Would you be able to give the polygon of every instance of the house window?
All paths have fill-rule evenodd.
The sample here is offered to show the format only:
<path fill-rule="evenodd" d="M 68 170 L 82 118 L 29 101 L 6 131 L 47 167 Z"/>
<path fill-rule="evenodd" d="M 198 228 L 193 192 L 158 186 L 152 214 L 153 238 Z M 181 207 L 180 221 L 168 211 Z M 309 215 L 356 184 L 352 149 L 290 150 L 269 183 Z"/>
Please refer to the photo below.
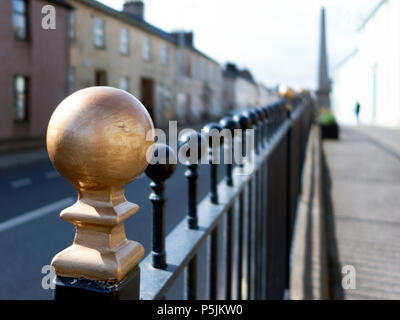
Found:
<path fill-rule="evenodd" d="M 209 82 L 209 66 L 207 62 L 205 62 L 204 65 L 204 73 L 205 71 L 204 77 L 204 81 Z"/>
<path fill-rule="evenodd" d="M 75 90 L 75 69 L 73 67 L 69 67 L 68 74 L 68 93 L 70 94 L 74 92 Z"/>
<path fill-rule="evenodd" d="M 96 17 L 94 20 L 94 43 L 96 47 L 100 47 L 100 48 L 105 46 L 104 27 L 104 23 L 102 19 Z"/>
<path fill-rule="evenodd" d="M 13 28 L 15 39 L 26 40 L 28 35 L 27 28 L 27 5 L 26 0 L 12 0 L 12 14 Z"/>
<path fill-rule="evenodd" d="M 27 119 L 27 83 L 28 81 L 26 77 L 22 76 L 16 76 L 14 79 L 14 106 L 13 104 L 14 112 L 14 120 L 17 121 L 26 121 Z"/>
<path fill-rule="evenodd" d="M 197 56 L 197 58 L 195 58 L 195 78 L 197 79 L 201 79 L 200 72 L 200 60 Z"/>
<path fill-rule="evenodd" d="M 122 77 L 120 80 L 119 88 L 122 90 L 129 92 L 130 90 L 130 81 L 129 77 Z"/>
<path fill-rule="evenodd" d="M 122 28 L 120 31 L 120 50 L 121 54 L 126 55 L 130 54 L 129 53 L 129 33 L 127 29 L 126 28 Z"/>
<path fill-rule="evenodd" d="M 213 66 L 213 79 L 214 83 L 217 83 L 217 67 L 215 66 Z"/>
<path fill-rule="evenodd" d="M 73 11 L 71 11 L 69 15 L 68 26 L 68 32 L 70 40 L 75 38 L 75 12 Z"/>
<path fill-rule="evenodd" d="M 168 65 L 169 59 L 169 46 L 165 44 L 162 46 L 161 59 L 162 65 Z"/>
<path fill-rule="evenodd" d="M 149 61 L 151 58 L 151 42 L 150 38 L 146 36 L 146 37 L 143 38 L 143 59 L 147 61 Z"/>
<path fill-rule="evenodd" d="M 189 54 L 188 54 L 184 56 L 184 75 L 189 78 L 192 77 L 192 56 Z"/>
<path fill-rule="evenodd" d="M 178 55 L 178 72 L 180 76 L 183 76 L 184 74 L 184 54 L 183 50 L 179 50 Z"/>

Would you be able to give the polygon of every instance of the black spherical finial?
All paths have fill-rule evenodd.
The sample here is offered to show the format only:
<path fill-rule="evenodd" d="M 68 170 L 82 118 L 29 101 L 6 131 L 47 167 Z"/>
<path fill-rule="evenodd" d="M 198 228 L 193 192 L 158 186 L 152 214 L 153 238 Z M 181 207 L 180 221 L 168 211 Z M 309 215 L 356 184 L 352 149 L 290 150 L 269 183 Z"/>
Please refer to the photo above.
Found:
<path fill-rule="evenodd" d="M 264 115 L 264 119 L 267 119 L 269 116 L 269 106 L 266 106 L 262 108 L 262 111 Z"/>
<path fill-rule="evenodd" d="M 222 128 L 220 124 L 215 122 L 211 123 L 210 123 L 203 127 L 201 131 L 204 136 L 208 142 L 208 143 L 211 148 L 212 144 L 213 138 L 220 137 L 221 141 L 220 139 L 221 144 L 223 142 L 223 138 L 221 137 L 219 133 L 222 131 Z"/>
<path fill-rule="evenodd" d="M 256 108 L 258 109 L 254 109 L 254 111 L 257 115 L 259 119 L 259 121 L 263 122 L 261 121 L 263 121 L 265 117 L 264 118 L 264 113 L 261 108 Z"/>
<path fill-rule="evenodd" d="M 279 104 L 279 102 L 277 102 L 275 103 L 270 106 L 270 116 L 273 116 L 276 112 L 276 110 Z"/>
<path fill-rule="evenodd" d="M 184 160 L 188 164 L 196 164 L 204 156 L 208 146 L 207 141 L 200 133 L 193 130 L 189 130 L 184 132 L 180 135 L 179 139 L 180 151 L 179 149 L 180 158 Z M 191 151 L 195 152 L 195 154 L 191 154 Z"/>
<path fill-rule="evenodd" d="M 248 111 L 244 111 L 244 112 L 240 114 L 236 114 L 233 116 L 233 120 L 239 125 L 242 130 L 252 129 L 252 122 L 248 113 L 246 112 Z"/>
<path fill-rule="evenodd" d="M 231 117 L 223 117 L 219 122 L 219 123 L 223 129 L 231 130 L 230 131 L 233 136 L 235 128 L 236 129 L 241 129 L 240 125 Z"/>
<path fill-rule="evenodd" d="M 146 174 L 153 182 L 160 183 L 166 180 L 172 176 L 177 166 L 177 158 L 175 153 L 172 148 L 165 144 L 160 143 L 156 143 L 154 151 L 154 155 L 153 162 L 150 163 L 145 171 Z"/>
<path fill-rule="evenodd" d="M 256 126 L 258 124 L 259 120 L 258 114 L 253 110 L 249 110 L 248 113 L 250 117 L 252 124 Z"/>

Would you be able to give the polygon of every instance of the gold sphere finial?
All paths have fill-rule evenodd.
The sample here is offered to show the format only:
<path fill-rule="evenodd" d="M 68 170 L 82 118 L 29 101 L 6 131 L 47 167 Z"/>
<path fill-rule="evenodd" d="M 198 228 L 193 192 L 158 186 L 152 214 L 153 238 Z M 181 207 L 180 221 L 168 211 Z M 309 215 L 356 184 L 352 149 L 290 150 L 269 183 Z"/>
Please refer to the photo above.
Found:
<path fill-rule="evenodd" d="M 78 91 L 71 95 L 61 102 L 54 112 L 49 123 L 47 134 L 47 147 L 50 158 L 57 171 L 79 190 L 97 190 L 112 187 L 117 187 L 128 183 L 141 174 L 147 167 L 146 152 L 154 143 L 146 140 L 146 135 L 153 127 L 152 120 L 144 106 L 136 98 L 122 90 L 109 87 L 93 87 Z"/>
<path fill-rule="evenodd" d="M 135 97 L 121 90 L 109 87 L 93 87 L 78 91 L 61 102 L 54 112 L 50 120 L 47 132 L 47 147 L 50 159 L 55 167 L 78 191 L 78 201 L 73 205 L 63 210 L 60 215 L 62 219 L 75 224 L 76 234 L 72 245 L 59 253 L 52 259 L 52 265 L 59 276 L 118 282 L 136 267 L 145 254 L 142 244 L 125 239 L 124 221 L 140 209 L 136 204 L 128 202 L 124 195 L 124 189 L 127 184 L 143 173 L 148 164 L 146 154 L 154 150 L 153 124 L 150 116 L 145 108 Z"/>
<path fill-rule="evenodd" d="M 279 95 L 290 100 L 294 98 L 295 97 L 295 93 L 293 89 L 287 86 L 288 85 L 281 84 L 278 89 Z"/>

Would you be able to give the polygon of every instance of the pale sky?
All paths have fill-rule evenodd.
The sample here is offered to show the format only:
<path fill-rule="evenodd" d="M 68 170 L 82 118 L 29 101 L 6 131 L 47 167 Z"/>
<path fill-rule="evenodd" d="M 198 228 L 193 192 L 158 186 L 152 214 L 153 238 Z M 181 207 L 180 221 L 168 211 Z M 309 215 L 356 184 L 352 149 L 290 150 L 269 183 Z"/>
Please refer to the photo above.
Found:
<path fill-rule="evenodd" d="M 249 68 L 256 80 L 270 86 L 280 83 L 297 86 L 314 88 L 316 86 L 318 58 L 320 10 L 321 5 L 326 6 L 327 24 L 328 58 L 332 75 L 332 68 L 356 48 L 355 39 L 356 29 L 381 0 L 192 0 L 145 0 L 145 20 L 167 31 L 182 29 L 194 31 L 194 43 L 197 48 L 223 64 L 228 61 L 236 62 L 240 67 Z M 98 0 L 116 9 L 122 9 L 124 0 Z"/>

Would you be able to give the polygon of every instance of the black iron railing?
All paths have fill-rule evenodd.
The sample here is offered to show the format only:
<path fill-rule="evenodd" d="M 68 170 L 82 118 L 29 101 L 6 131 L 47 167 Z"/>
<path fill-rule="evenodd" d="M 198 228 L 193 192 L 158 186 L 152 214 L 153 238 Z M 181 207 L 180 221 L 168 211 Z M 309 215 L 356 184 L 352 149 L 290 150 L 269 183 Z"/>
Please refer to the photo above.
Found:
<path fill-rule="evenodd" d="M 198 164 L 188 161 L 185 174 L 188 186 L 187 216 L 166 236 L 165 231 L 165 202 L 164 191 L 165 181 L 174 173 L 176 165 L 170 163 L 149 165 L 145 172 L 152 181 L 150 200 L 153 205 L 153 238 L 152 251 L 140 263 L 140 276 L 137 267 L 132 273 L 128 293 L 107 295 L 109 291 L 90 284 L 90 280 L 85 280 L 75 287 L 61 275 L 57 277 L 56 297 L 61 298 L 76 296 L 76 291 L 86 296 L 86 291 L 98 290 L 107 293 L 99 296 L 114 299 L 126 298 L 155 299 L 164 299 L 168 291 L 180 275 L 184 274 L 184 298 L 197 299 L 197 281 L 198 253 L 201 246 L 207 242 L 207 264 L 207 290 L 209 299 L 223 298 L 228 299 L 283 299 L 289 287 L 290 255 L 295 214 L 301 187 L 301 175 L 306 144 L 312 120 L 313 109 L 311 97 L 307 94 L 301 94 L 290 100 L 284 99 L 271 105 L 224 118 L 218 123 L 212 123 L 204 128 L 203 133 L 227 129 L 233 134 L 224 141 L 225 147 L 232 148 L 236 145 L 227 140 L 240 138 L 243 146 L 248 143 L 247 136 L 254 129 L 254 155 L 241 164 L 226 164 L 226 178 L 218 183 L 218 165 L 211 161 L 219 151 L 209 147 L 210 175 L 210 195 L 198 203 L 197 192 Z M 165 152 L 170 159 L 177 157 L 167 145 L 157 144 L 155 152 Z M 200 148 L 205 143 L 210 143 L 210 137 L 196 133 L 194 138 L 198 140 Z M 181 138 L 181 147 L 189 142 L 193 135 Z M 219 250 L 222 246 L 224 254 L 223 261 L 219 261 Z M 218 286 L 221 276 L 225 282 L 222 288 Z M 236 129 L 242 129 L 240 137 L 234 134 Z M 222 242 L 219 235 L 222 231 Z"/>
<path fill-rule="evenodd" d="M 185 298 L 196 299 L 196 286 L 197 254 L 201 245 L 208 240 L 207 248 L 208 298 L 217 299 L 218 277 L 225 277 L 224 294 L 225 299 L 282 299 L 289 286 L 290 251 L 297 200 L 300 192 L 301 174 L 305 147 L 311 122 L 312 112 L 310 96 L 299 96 L 291 101 L 283 100 L 267 107 L 243 113 L 231 118 L 225 118 L 220 121 L 220 130 L 226 128 L 233 130 L 239 127 L 244 130 L 254 128 L 256 133 L 254 168 L 246 175 L 232 174 L 233 166 L 227 165 L 226 179 L 217 185 L 217 175 L 218 165 L 210 164 L 211 176 L 210 195 L 197 205 L 196 190 L 197 165 L 189 165 L 185 175 L 189 181 L 189 195 L 188 216 L 175 227 L 165 239 L 168 264 L 160 268 L 155 265 L 150 254 L 140 264 L 142 272 L 140 290 L 142 299 L 162 299 L 181 273 L 185 271 Z M 225 271 L 218 268 L 218 246 L 224 246 Z M 153 231 L 157 236 L 164 227 L 156 224 Z M 219 244 L 218 235 L 220 231 L 224 231 L 224 242 Z M 221 221 L 226 217 L 225 230 L 220 230 Z M 219 128 L 215 123 L 207 128 Z M 210 159 L 213 151 L 210 147 Z M 232 275 L 236 276 L 235 282 Z"/>

